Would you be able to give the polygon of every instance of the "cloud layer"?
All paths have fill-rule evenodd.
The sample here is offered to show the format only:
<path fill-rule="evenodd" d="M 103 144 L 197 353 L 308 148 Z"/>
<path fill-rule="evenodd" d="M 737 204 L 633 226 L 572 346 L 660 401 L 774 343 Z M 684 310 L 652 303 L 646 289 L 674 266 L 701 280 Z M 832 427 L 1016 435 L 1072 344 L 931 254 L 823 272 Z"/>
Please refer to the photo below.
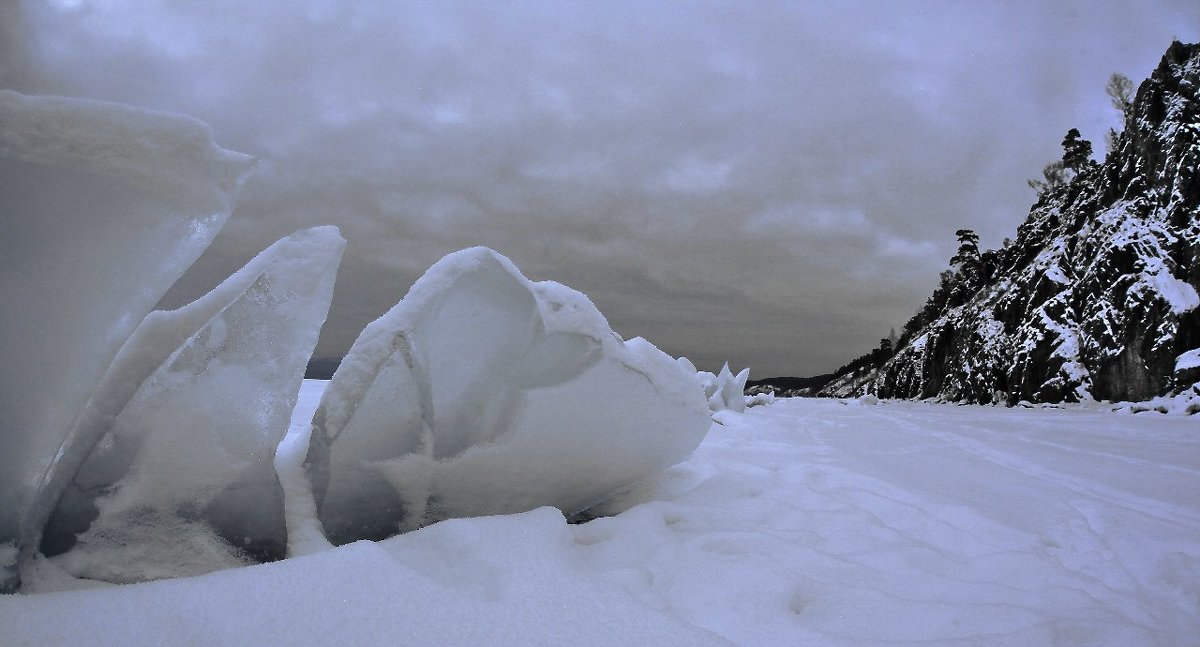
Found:
<path fill-rule="evenodd" d="M 176 306 L 206 291 L 267 244 L 301 227 L 334 223 L 349 241 L 332 312 L 317 354 L 341 355 L 365 323 L 387 310 L 424 269 L 450 250 L 485 244 L 511 257 L 533 279 L 555 279 L 587 293 L 622 334 L 643 336 L 710 369 L 727 359 L 758 376 L 826 372 L 865 350 L 919 307 L 953 250 L 955 228 L 975 228 L 992 247 L 1014 231 L 1033 198 L 1024 181 L 1057 155 L 1062 132 L 1077 126 L 1102 149 L 1103 132 L 1117 121 L 1102 91 L 1111 72 L 1145 78 L 1173 37 L 1197 41 L 1200 9 L 1191 2 L 851 3 L 428 3 L 300 1 L 295 3 L 64 1 L 24 8 L 21 25 L 0 42 L 0 80 L 24 90 L 90 97 L 191 114 L 212 123 L 218 142 L 263 160 L 229 224 L 209 252 L 163 303 Z M 20 14 L 20 6 L 0 0 L 0 10 Z"/>

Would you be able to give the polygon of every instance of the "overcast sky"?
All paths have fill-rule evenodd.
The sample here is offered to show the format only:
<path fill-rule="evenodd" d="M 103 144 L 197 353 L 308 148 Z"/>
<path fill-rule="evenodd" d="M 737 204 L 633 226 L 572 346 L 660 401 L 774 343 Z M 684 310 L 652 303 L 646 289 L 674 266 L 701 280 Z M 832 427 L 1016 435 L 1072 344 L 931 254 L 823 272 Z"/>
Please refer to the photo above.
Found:
<path fill-rule="evenodd" d="M 0 83 L 21 91 L 89 97 L 190 114 L 212 124 L 218 144 L 261 158 L 222 234 L 161 305 L 175 307 L 206 292 L 271 242 L 305 226 L 336 224 L 349 241 L 318 356 L 342 355 L 364 325 L 395 303 L 425 268 L 450 251 L 483 244 L 511 257 L 532 280 L 554 279 L 588 294 L 622 336 L 644 336 L 664 350 L 711 369 L 726 360 L 758 377 L 826 373 L 870 348 L 922 305 L 954 251 L 954 229 L 975 228 L 988 248 L 1014 233 L 1034 198 L 1024 181 L 1061 154 L 1059 143 L 1067 129 L 1077 126 L 1102 155 L 1104 131 L 1119 124 L 1103 90 L 1115 71 L 1139 81 L 1151 72 L 1171 40 L 1200 41 L 1200 3 L 1194 0 L 930 2 L 498 2 L 79 0 L 20 3 L 0 0 Z"/>

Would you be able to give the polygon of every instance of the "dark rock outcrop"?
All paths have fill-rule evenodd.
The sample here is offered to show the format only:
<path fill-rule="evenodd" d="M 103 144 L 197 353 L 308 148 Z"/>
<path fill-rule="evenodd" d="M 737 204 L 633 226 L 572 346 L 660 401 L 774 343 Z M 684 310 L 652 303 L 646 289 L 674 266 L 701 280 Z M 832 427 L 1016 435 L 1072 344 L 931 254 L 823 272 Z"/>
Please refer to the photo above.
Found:
<path fill-rule="evenodd" d="M 1066 184 L 1045 189 L 1011 242 L 991 255 L 995 265 L 971 296 L 944 311 L 907 340 L 887 362 L 859 375 L 839 375 L 822 390 L 822 395 L 849 396 L 867 393 L 896 398 L 929 398 L 980 403 L 1076 401 L 1087 398 L 1138 401 L 1184 389 L 1195 382 L 1192 368 L 1176 373 L 1176 359 L 1200 346 L 1200 145 L 1200 45 L 1173 43 L 1150 78 L 1142 83 L 1126 116 L 1126 125 L 1103 164 L 1084 163 Z"/>

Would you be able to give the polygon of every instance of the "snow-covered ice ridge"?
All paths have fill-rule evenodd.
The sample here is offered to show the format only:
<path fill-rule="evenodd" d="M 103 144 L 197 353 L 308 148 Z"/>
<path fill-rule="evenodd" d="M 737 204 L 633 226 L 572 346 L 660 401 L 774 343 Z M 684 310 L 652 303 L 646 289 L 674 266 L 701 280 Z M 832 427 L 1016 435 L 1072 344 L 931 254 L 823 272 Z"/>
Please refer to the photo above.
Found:
<path fill-rule="evenodd" d="M 555 282 L 529 282 L 508 258 L 484 247 L 451 253 L 429 269 L 396 306 L 365 329 L 342 362 L 314 416 L 307 463 L 320 519 L 331 541 L 338 545 L 361 539 L 379 539 L 444 518 L 519 512 L 550 504 L 569 515 L 581 512 L 637 481 L 688 456 L 709 429 L 709 413 L 697 376 L 641 338 L 621 340 L 586 296 Z"/>
<path fill-rule="evenodd" d="M 333 226 L 300 231 L 275 243 L 203 298 L 172 312 L 147 311 L 207 246 L 228 216 L 251 159 L 216 147 L 206 126 L 192 119 L 104 103 L 52 97 L 31 97 L 0 91 L 0 172 L 17 197 L 6 217 L 0 259 L 21 269 L 0 274 L 0 301 L 29 311 L 1 322 L 2 345 L 17 357 L 0 368 L 0 444 L 0 592 L 12 592 L 39 555 L 49 556 L 63 573 L 91 580 L 130 582 L 195 574 L 317 550 L 362 539 L 379 539 L 450 517 L 524 512 L 547 504 L 574 515 L 689 455 L 708 431 L 711 415 L 697 374 L 640 338 L 623 341 L 585 296 L 555 282 L 529 282 L 508 258 L 482 247 L 457 252 L 434 265 L 399 304 L 365 330 L 341 365 L 308 430 L 288 430 L 304 371 L 327 313 L 345 241 Z"/>
<path fill-rule="evenodd" d="M 574 526 L 549 507 L 515 515 L 449 520 L 381 542 L 360 542 L 295 559 L 190 578 L 91 590 L 0 598 L 0 622 L 8 645 L 156 643 L 226 645 L 402 642 L 411 645 L 482 644 L 505 645 L 861 645 L 865 644 L 1071 646 L 1190 645 L 1200 633 L 1200 462 L 1194 420 L 1149 414 L 1124 415 L 1098 409 L 1028 409 L 879 402 L 873 407 L 835 400 L 787 399 L 740 414 L 716 413 L 725 426 L 715 427 L 689 459 L 649 479 L 605 507 L 609 516 Z M 326 384 L 306 380 L 292 424 L 305 428 Z M 48 592 L 57 585 L 49 568 L 31 577 L 31 587 Z"/>

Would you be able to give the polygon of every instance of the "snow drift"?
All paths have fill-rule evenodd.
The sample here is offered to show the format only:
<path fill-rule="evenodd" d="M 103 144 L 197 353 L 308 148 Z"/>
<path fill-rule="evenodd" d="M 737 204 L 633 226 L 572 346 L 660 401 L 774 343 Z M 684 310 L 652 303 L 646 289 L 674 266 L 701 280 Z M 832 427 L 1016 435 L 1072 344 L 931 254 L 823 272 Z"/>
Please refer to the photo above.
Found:
<path fill-rule="evenodd" d="M 686 457 L 702 440 L 711 422 L 697 377 L 643 339 L 620 340 L 586 296 L 553 282 L 529 282 L 506 257 L 483 247 L 454 252 L 430 268 L 395 307 L 364 330 L 335 374 L 315 416 L 307 464 L 322 524 L 333 544 L 382 538 L 444 518 L 518 512 L 550 504 L 569 515 L 584 510 L 644 477 Z"/>
<path fill-rule="evenodd" d="M 62 460 L 69 460 L 71 429 L 94 387 L 127 337 L 167 289 L 206 248 L 229 215 L 240 182 L 253 163 L 249 157 L 217 148 L 206 125 L 193 119 L 105 103 L 53 97 L 32 97 L 0 90 L 0 177 L 4 177 L 4 217 L 0 239 L 0 302 L 6 304 L 0 323 L 0 345 L 8 355 L 0 370 L 0 546 L 10 546 L 0 564 L 0 590 L 14 586 L 16 545 L 26 552 L 39 524 L 21 521 L 23 517 L 43 518 L 51 502 L 34 495 Z"/>

